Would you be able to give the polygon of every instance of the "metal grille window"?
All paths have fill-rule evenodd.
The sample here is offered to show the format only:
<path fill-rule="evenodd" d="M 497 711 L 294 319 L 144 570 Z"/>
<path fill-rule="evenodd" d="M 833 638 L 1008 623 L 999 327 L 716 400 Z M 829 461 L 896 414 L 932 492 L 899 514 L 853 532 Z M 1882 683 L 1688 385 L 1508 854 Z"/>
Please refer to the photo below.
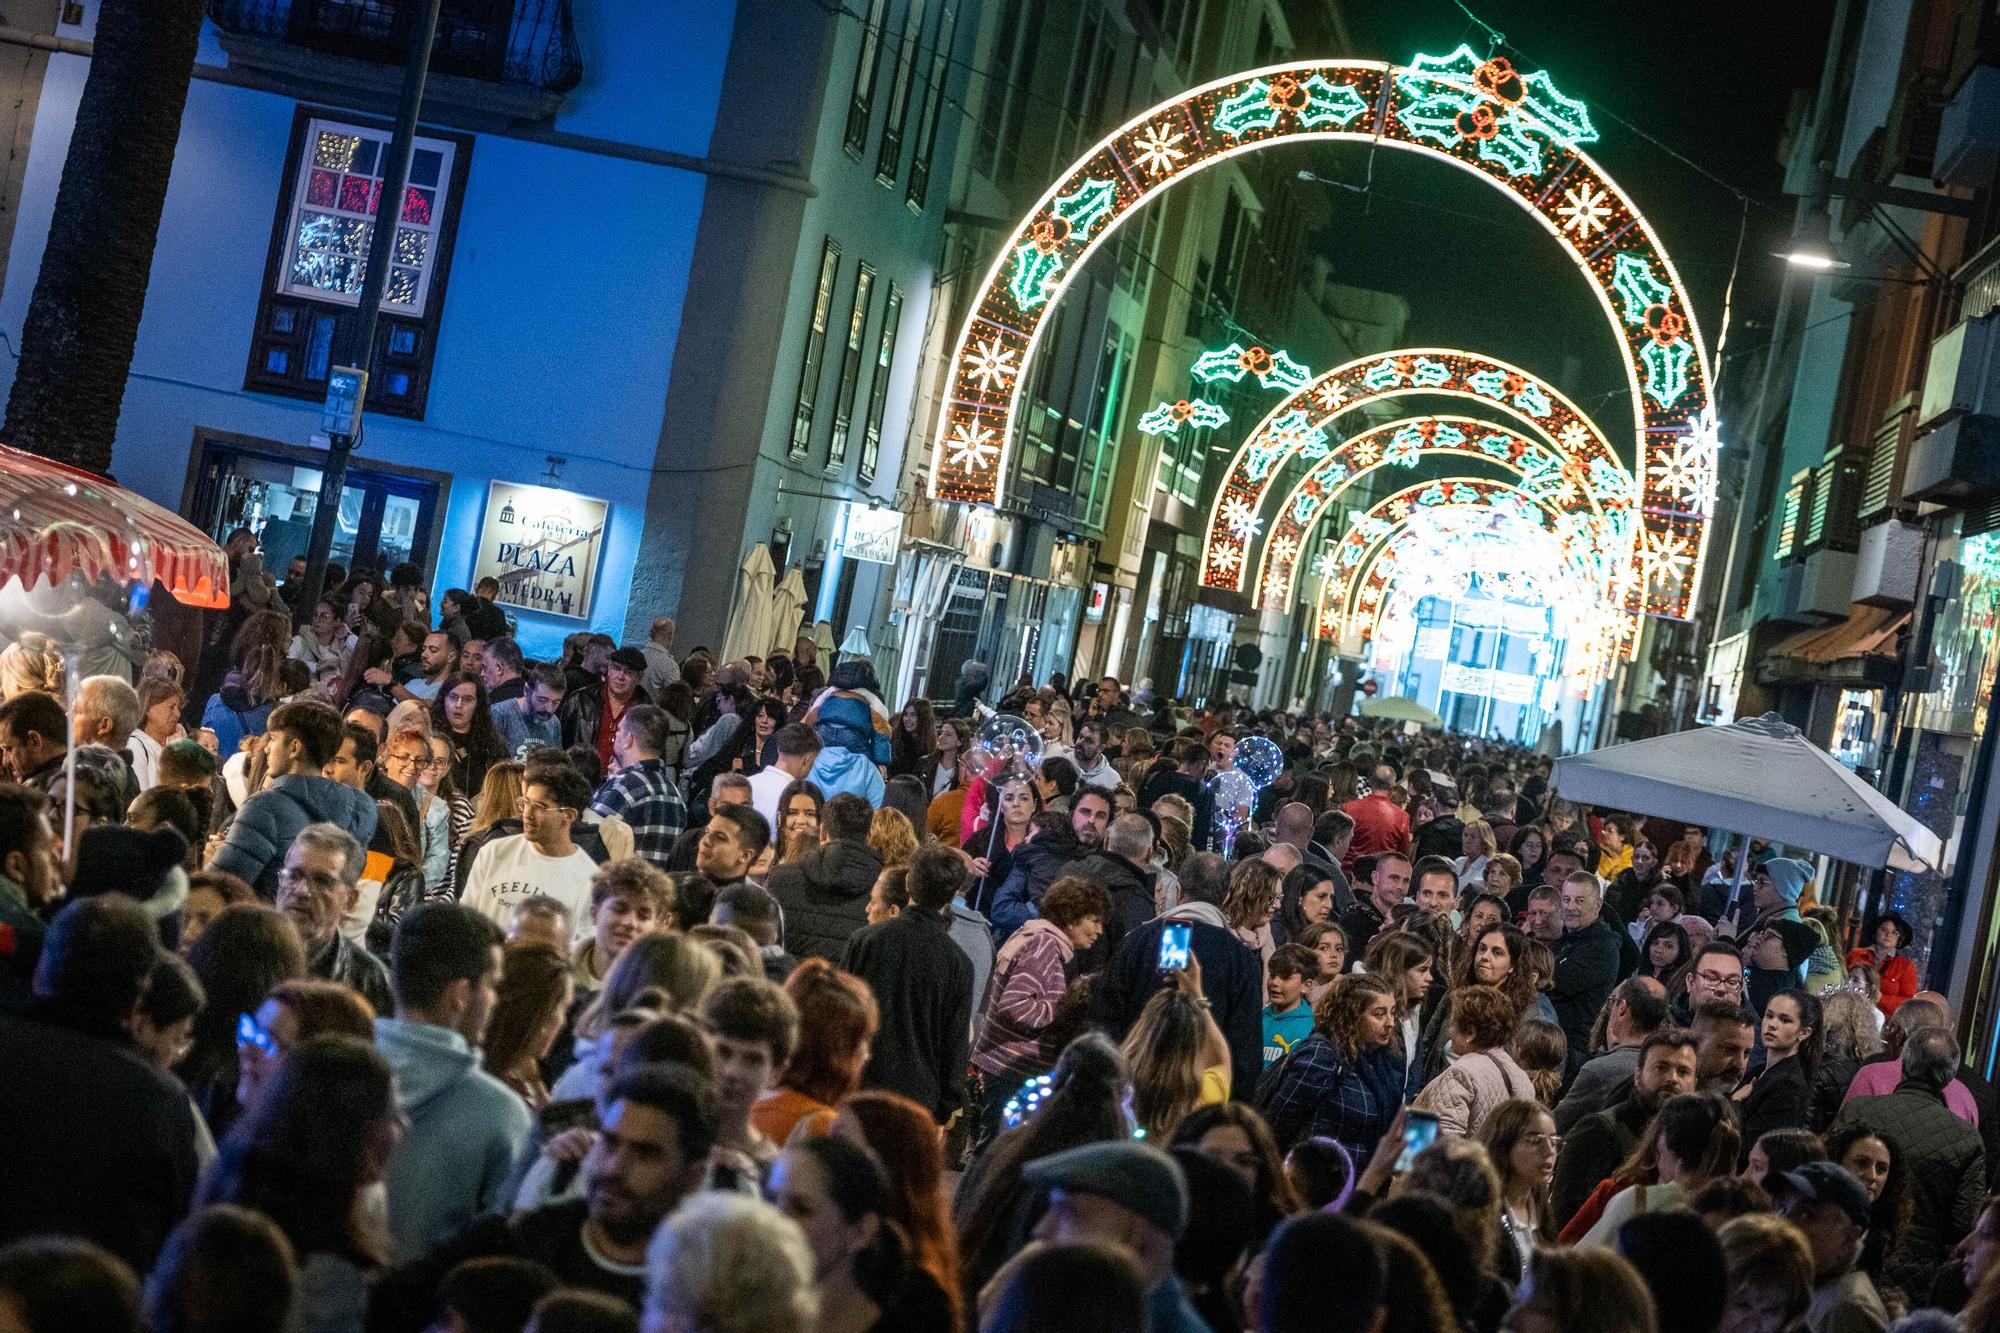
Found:
<path fill-rule="evenodd" d="M 871 113 L 884 23 L 886 18 L 887 0 L 871 0 L 860 34 L 861 43 L 844 135 L 844 149 L 857 158 L 864 152 Z"/>
<path fill-rule="evenodd" d="M 824 244 L 811 323 L 803 355 L 788 455 L 795 459 L 804 457 L 809 451 L 819 378 L 840 256 L 839 245 L 830 236 Z"/>
<path fill-rule="evenodd" d="M 892 185 L 897 180 L 911 86 L 920 45 L 924 19 L 924 0 L 910 0 L 899 50 L 894 78 L 885 112 L 885 123 L 876 166 L 877 180 L 885 185 Z"/>
<path fill-rule="evenodd" d="M 1790 557 L 1794 551 L 1800 512 L 1808 480 L 1811 476 L 1810 469 L 1796 473 L 1785 495 L 1776 555 L 1781 560 Z"/>
<path fill-rule="evenodd" d="M 904 299 L 902 294 L 892 282 L 886 296 L 867 411 L 859 470 L 860 479 L 864 484 L 874 479 L 879 459 L 884 418 Z"/>
<path fill-rule="evenodd" d="M 1858 515 L 1862 521 L 1870 521 L 1888 511 L 1900 498 L 1902 467 L 1914 426 L 1914 395 L 1906 394 L 1889 408 L 1872 442 Z"/>
<path fill-rule="evenodd" d="M 950 57 L 955 40 L 956 8 L 946 7 L 935 47 L 917 135 L 914 144 L 906 201 L 911 208 L 921 211 L 926 207 L 928 187 Z"/>
<path fill-rule="evenodd" d="M 829 445 L 828 470 L 842 467 L 847 457 L 860 370 L 864 358 L 862 354 L 867 318 L 871 304 L 875 271 L 864 262 L 858 266 L 848 332 L 841 356 L 833 426 Z"/>

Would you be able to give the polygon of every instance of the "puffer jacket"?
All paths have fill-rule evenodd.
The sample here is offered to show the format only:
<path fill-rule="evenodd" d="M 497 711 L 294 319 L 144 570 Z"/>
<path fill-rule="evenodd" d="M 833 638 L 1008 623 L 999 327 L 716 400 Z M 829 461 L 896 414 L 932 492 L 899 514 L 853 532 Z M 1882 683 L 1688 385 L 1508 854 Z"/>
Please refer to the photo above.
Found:
<path fill-rule="evenodd" d="M 867 924 L 866 906 L 872 886 L 883 868 L 882 858 L 864 842 L 839 839 L 827 843 L 798 862 L 781 864 L 770 871 L 765 885 L 782 907 L 785 948 L 798 959 L 817 957 L 839 964 L 850 936 Z"/>
<path fill-rule="evenodd" d="M 827 746 L 820 751 L 807 778 L 828 798 L 845 793 L 860 796 L 875 808 L 880 808 L 886 791 L 886 784 L 876 763 L 865 754 L 842 748 Z"/>
<path fill-rule="evenodd" d="M 226 760 L 236 753 L 245 738 L 267 731 L 269 716 L 278 700 L 259 700 L 251 694 L 240 672 L 230 671 L 218 691 L 210 697 L 204 708 L 201 724 L 216 733 L 219 760 Z"/>
<path fill-rule="evenodd" d="M 1074 955 L 1074 947 L 1065 930 L 1037 917 L 1027 922 L 1008 939 L 997 956 L 985 1023 L 970 1062 L 987 1074 L 1021 1081 L 1052 1070 L 1059 1052 L 1047 1048 L 1045 1036 L 1054 1022 L 1067 985 L 1066 966 Z"/>
<path fill-rule="evenodd" d="M 1434 1112 L 1438 1116 L 1440 1134 L 1462 1138 L 1471 1136 L 1492 1110 L 1506 1100 L 1535 1100 L 1533 1082 L 1505 1049 L 1492 1049 L 1459 1058 L 1428 1084 L 1411 1103 L 1414 1108 Z"/>
<path fill-rule="evenodd" d="M 223 843 L 209 863 L 209 868 L 233 873 L 252 885 L 265 901 L 275 900 L 278 872 L 288 848 L 300 830 L 312 823 L 328 821 L 344 829 L 366 848 L 374 834 L 378 817 L 375 803 L 367 795 L 341 783 L 317 775 L 289 774 L 277 778 L 247 800 L 230 824 Z"/>
<path fill-rule="evenodd" d="M 1072 832 L 1066 829 L 1038 834 L 1014 849 L 1012 869 L 994 895 L 990 915 L 996 939 L 1001 941 L 1038 913 L 1040 900 L 1047 889 L 1057 879 L 1068 872 L 1085 851 Z"/>

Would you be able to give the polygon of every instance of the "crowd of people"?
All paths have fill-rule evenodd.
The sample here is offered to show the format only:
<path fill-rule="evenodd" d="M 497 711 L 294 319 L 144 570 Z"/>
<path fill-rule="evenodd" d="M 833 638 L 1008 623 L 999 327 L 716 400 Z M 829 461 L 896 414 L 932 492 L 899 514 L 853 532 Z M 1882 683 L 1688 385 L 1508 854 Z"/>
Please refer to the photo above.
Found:
<path fill-rule="evenodd" d="M 1959 1050 L 1952 999 L 1921 988 L 1901 917 L 1854 922 L 1816 901 L 1817 867 L 1753 841 L 1745 867 L 1707 830 L 1572 804 L 1548 789 L 1549 761 L 1493 741 L 1372 731 L 1357 720 L 1185 704 L 1109 678 L 996 687 L 970 663 L 947 701 L 888 706 L 867 658 L 823 664 L 811 637 L 757 660 L 678 652 L 667 617 L 636 647 L 580 633 L 554 662 L 528 661 L 488 588 L 429 597 L 411 568 L 355 576 L 307 607 L 294 570 L 240 601 L 193 667 L 157 652 L 136 673 L 66 682 L 30 640 L 0 651 L 0 1113 L 14 1152 L 0 1198 L 0 1328 L 28 1333 L 234 1333 L 983 1330 L 1562 1333 L 1848 1333 L 1893 1327 L 2000 1333 L 2000 1194 L 1988 1194 L 2000 1106 Z M 1215 780 L 1257 736 L 1284 761 L 1248 807 L 1217 809 Z M 1041 742 L 1031 759 L 980 740 L 993 712 L 1020 718 Z"/>

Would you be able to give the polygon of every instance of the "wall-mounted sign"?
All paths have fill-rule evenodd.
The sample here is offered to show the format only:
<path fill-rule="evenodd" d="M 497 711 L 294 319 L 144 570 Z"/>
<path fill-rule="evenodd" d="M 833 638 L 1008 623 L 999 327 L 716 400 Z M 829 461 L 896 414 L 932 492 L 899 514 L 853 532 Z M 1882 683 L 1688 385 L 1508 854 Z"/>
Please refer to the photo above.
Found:
<path fill-rule="evenodd" d="M 590 614 L 608 507 L 608 502 L 549 487 L 495 481 L 490 484 L 488 501 L 481 525 L 472 580 L 491 576 L 501 583 L 500 604 L 571 619 L 586 619 Z"/>
<path fill-rule="evenodd" d="M 886 564 L 896 563 L 900 546 L 903 518 L 901 511 L 889 508 L 872 508 L 849 503 L 846 514 L 843 553 L 849 559 Z"/>
<path fill-rule="evenodd" d="M 1108 600 L 1108 582 L 1096 581 L 1090 585 L 1090 593 L 1086 611 L 1086 619 L 1092 622 L 1101 622 L 1104 617 Z"/>

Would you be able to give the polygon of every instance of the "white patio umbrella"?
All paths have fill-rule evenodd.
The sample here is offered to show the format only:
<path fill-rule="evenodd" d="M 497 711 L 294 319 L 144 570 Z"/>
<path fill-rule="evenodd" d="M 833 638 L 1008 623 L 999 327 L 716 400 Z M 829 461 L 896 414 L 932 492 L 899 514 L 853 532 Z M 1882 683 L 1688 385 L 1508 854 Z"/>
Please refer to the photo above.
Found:
<path fill-rule="evenodd" d="M 796 565 L 787 570 L 775 591 L 774 623 L 771 640 L 766 649 L 784 648 L 788 653 L 794 645 L 803 619 L 807 596 L 802 573 Z"/>
<path fill-rule="evenodd" d="M 750 550 L 739 569 L 739 582 L 731 618 L 724 640 L 722 661 L 727 662 L 750 656 L 763 657 L 771 646 L 775 610 L 775 568 L 767 545 L 759 543 Z"/>
<path fill-rule="evenodd" d="M 1436 727 L 1441 725 L 1441 718 L 1435 711 L 1422 705 L 1415 700 L 1403 697 L 1367 699 L 1359 705 L 1358 712 L 1364 717 L 1402 722 L 1414 722 L 1423 726 Z"/>
<path fill-rule="evenodd" d="M 1937 867 L 1943 849 L 1937 836 L 1776 715 L 1770 712 L 1758 718 L 1617 745 L 1555 760 L 1550 785 L 1565 799 L 1769 839 L 1860 866 L 1921 870 Z"/>

